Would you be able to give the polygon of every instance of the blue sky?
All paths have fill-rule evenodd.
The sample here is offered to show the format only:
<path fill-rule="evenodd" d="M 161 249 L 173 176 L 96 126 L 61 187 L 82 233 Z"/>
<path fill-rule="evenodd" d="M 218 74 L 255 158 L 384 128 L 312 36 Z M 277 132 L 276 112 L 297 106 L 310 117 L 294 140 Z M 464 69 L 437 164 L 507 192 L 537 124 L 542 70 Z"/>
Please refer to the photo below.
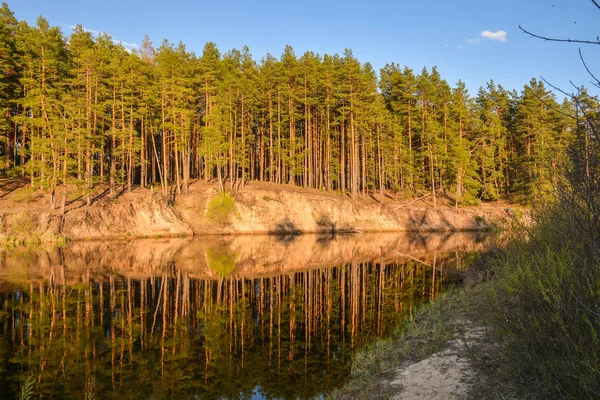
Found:
<path fill-rule="evenodd" d="M 298 56 L 308 50 L 321 54 L 342 54 L 346 47 L 362 62 L 370 62 L 377 71 L 391 61 L 418 70 L 436 65 L 443 78 L 453 85 L 460 79 L 464 81 L 472 94 L 490 78 L 508 89 L 520 90 L 532 78 L 542 76 L 555 85 L 567 89 L 573 88 L 569 82 L 590 87 L 590 79 L 579 59 L 577 44 L 545 42 L 531 38 L 519 30 L 519 24 L 531 31 L 551 37 L 595 40 L 600 33 L 600 12 L 590 0 L 370 0 L 236 1 L 174 0 L 161 2 L 132 0 L 85 2 L 81 0 L 14 0 L 7 2 L 18 19 L 34 24 L 38 15 L 42 15 L 54 26 L 59 26 L 67 36 L 73 25 L 82 24 L 86 29 L 105 32 L 124 43 L 136 45 L 147 33 L 157 48 L 165 38 L 174 43 L 183 42 L 189 50 L 201 54 L 206 41 L 214 41 L 222 52 L 248 45 L 255 59 L 259 60 L 269 52 L 278 58 L 287 43 L 294 48 Z M 581 45 L 588 66 L 600 75 L 600 46 Z"/>

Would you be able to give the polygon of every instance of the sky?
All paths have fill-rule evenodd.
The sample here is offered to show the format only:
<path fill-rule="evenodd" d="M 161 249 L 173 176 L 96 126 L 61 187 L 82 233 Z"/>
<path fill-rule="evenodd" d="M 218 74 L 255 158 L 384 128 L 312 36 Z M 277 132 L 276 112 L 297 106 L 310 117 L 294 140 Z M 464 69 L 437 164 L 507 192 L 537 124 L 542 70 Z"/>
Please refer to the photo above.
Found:
<path fill-rule="evenodd" d="M 166 1 L 112 0 L 96 1 L 74 0 L 8 0 L 8 4 L 18 20 L 24 20 L 33 25 L 40 14 L 53 26 L 59 26 L 66 36 L 76 24 L 81 24 L 86 30 L 106 32 L 129 48 L 135 48 L 147 34 L 157 48 L 164 39 L 176 44 L 182 41 L 188 50 L 200 55 L 206 42 L 214 41 L 221 52 L 247 45 L 255 60 L 259 61 L 269 53 L 279 58 L 288 43 L 299 57 L 307 50 L 320 54 L 342 54 L 346 48 L 350 49 L 361 63 L 369 62 L 377 71 L 391 61 L 418 71 L 436 66 L 442 77 L 453 86 L 460 78 L 473 95 L 491 79 L 509 90 L 516 89 L 519 93 L 532 78 L 543 78 L 553 85 L 571 92 L 574 85 L 591 87 L 591 79 L 580 59 L 580 48 L 590 70 L 600 73 L 600 45 L 548 42 L 533 38 L 519 30 L 519 25 L 531 32 L 553 38 L 596 40 L 600 34 L 600 10 L 589 0 L 370 0 L 237 1 L 175 0 Z"/>

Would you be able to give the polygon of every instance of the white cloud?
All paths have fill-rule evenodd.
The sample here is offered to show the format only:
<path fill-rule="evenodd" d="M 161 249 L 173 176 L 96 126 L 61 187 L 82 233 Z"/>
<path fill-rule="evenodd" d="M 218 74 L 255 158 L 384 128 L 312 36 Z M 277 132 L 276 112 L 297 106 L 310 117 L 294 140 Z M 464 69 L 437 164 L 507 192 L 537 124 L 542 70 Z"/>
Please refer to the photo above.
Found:
<path fill-rule="evenodd" d="M 116 44 L 121 44 L 126 50 L 131 51 L 135 49 L 139 48 L 139 44 L 131 42 L 132 43 L 128 42 L 122 41 L 117 38 L 112 37 L 112 35 L 108 34 L 111 38 L 112 42 Z M 82 26 L 83 31 L 91 33 L 93 36 L 97 37 L 101 35 L 107 33 L 87 28 Z M 66 27 L 68 27 L 72 32 L 76 27 L 77 26 L 70 25 L 66 25 Z"/>
<path fill-rule="evenodd" d="M 505 42 L 507 41 L 507 34 L 504 30 L 499 30 L 494 32 L 487 30 L 481 32 L 479 37 L 466 39 L 465 43 L 473 44 L 477 44 L 484 40 L 493 40 Z"/>
<path fill-rule="evenodd" d="M 102 32 L 95 30 L 90 29 L 83 27 L 83 30 L 86 32 L 88 32 L 95 36 L 97 36 L 101 35 Z"/>
<path fill-rule="evenodd" d="M 89 29 L 85 27 L 82 26 L 83 31 L 86 32 L 90 33 L 95 36 L 99 36 L 102 32 L 95 30 Z M 70 25 L 66 25 L 72 32 L 76 27 L 77 26 Z"/>
<path fill-rule="evenodd" d="M 113 43 L 117 44 L 121 44 L 126 50 L 131 51 L 138 48 L 139 46 L 139 44 L 135 43 L 131 43 L 113 39 Z"/>
<path fill-rule="evenodd" d="M 481 32 L 481 37 L 486 39 L 493 40 L 503 41 L 503 42 L 507 41 L 507 34 L 504 30 L 499 30 L 494 32 L 487 30 Z"/>

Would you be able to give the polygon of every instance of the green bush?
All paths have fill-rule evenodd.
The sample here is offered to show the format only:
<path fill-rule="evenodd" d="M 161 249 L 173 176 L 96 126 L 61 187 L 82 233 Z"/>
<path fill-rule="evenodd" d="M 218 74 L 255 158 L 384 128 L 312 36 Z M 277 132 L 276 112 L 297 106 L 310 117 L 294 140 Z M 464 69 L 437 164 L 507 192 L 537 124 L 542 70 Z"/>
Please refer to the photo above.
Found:
<path fill-rule="evenodd" d="M 530 380 L 537 381 L 545 396 L 572 398 L 599 398 L 600 394 L 600 266 L 597 253 L 586 245 L 586 241 L 574 234 L 576 226 L 573 210 L 560 206 L 538 217 L 536 226 L 532 228 L 515 228 L 513 238 L 495 260 L 497 278 L 494 288 L 495 322 L 506 339 L 509 358 L 520 373 Z"/>
<path fill-rule="evenodd" d="M 207 217 L 211 220 L 218 223 L 223 224 L 230 224 L 233 217 L 238 215 L 234 199 L 228 194 L 224 192 L 210 200 L 208 207 Z"/>

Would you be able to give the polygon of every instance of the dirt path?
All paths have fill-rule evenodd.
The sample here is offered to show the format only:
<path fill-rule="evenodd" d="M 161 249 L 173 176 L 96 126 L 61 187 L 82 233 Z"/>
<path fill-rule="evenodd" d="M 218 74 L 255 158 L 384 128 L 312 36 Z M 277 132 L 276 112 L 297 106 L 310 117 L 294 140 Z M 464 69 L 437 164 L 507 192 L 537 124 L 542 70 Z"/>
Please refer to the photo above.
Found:
<path fill-rule="evenodd" d="M 485 347 L 486 329 L 475 325 L 469 321 L 461 322 L 465 330 L 447 345 L 444 350 L 434 354 L 423 360 L 397 369 L 395 379 L 389 383 L 396 393 L 391 398 L 397 400 L 422 399 L 436 400 L 457 399 L 467 399 L 476 398 L 475 393 L 480 393 L 484 386 L 484 379 L 473 364 L 472 355 Z"/>

